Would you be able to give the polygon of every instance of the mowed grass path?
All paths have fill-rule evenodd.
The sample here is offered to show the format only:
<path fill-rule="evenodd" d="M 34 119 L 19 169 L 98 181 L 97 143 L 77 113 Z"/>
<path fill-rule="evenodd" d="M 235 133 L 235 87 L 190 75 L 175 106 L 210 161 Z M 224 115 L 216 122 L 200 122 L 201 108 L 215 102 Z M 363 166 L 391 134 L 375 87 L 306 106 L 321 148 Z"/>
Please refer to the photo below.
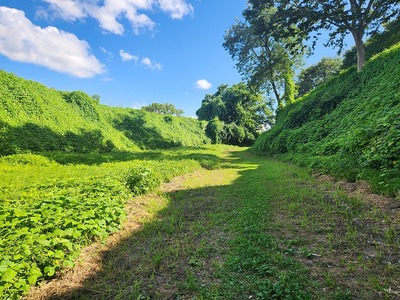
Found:
<path fill-rule="evenodd" d="M 399 209 L 395 206 L 397 200 L 362 194 L 350 196 L 347 191 L 328 180 L 317 180 L 305 170 L 295 166 L 262 157 L 255 157 L 239 148 L 229 148 L 217 169 L 199 171 L 176 179 L 165 185 L 157 192 L 150 195 L 134 198 L 129 204 L 130 213 L 124 232 L 103 246 L 92 272 L 81 272 L 89 267 L 83 261 L 81 269 L 75 270 L 75 275 L 90 273 L 75 285 L 68 285 L 68 276 L 51 287 L 29 295 L 30 299 L 385 299 L 400 299 Z"/>

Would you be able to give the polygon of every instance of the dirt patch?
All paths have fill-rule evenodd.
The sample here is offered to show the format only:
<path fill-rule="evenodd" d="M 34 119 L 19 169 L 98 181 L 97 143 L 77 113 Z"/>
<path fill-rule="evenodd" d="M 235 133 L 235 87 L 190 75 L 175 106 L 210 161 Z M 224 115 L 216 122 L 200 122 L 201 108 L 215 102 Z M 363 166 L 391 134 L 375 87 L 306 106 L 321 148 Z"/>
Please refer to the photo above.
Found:
<path fill-rule="evenodd" d="M 329 183 L 336 188 L 342 190 L 347 193 L 351 197 L 358 197 L 362 198 L 365 202 L 373 205 L 383 210 L 395 210 L 400 209 L 400 200 L 398 199 L 375 194 L 371 192 L 371 188 L 367 182 L 362 180 L 354 182 L 349 182 L 342 180 L 338 181 L 331 177 L 325 174 L 315 173 L 314 177 L 318 182 L 325 183 Z"/>
<path fill-rule="evenodd" d="M 350 295 L 356 299 L 400 299 L 400 241 L 400 207 L 396 199 L 372 194 L 366 182 L 349 183 L 344 181 L 336 181 L 325 175 L 317 175 L 317 183 L 305 183 L 308 193 L 300 197 L 295 204 L 281 201 L 274 202 L 274 223 L 280 225 L 273 228 L 272 233 L 278 239 L 282 239 L 282 251 L 293 253 L 295 259 L 307 267 L 310 271 L 311 276 L 321 283 L 321 287 L 314 292 L 325 299 L 327 290 L 341 299 L 349 299 Z M 297 209 L 288 210 L 291 206 Z"/>

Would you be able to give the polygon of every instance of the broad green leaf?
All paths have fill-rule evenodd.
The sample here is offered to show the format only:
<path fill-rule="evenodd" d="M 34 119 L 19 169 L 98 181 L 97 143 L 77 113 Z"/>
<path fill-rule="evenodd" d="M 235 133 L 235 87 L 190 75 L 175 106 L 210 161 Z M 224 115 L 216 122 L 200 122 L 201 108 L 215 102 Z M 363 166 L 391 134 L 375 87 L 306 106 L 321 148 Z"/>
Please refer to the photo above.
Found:
<path fill-rule="evenodd" d="M 74 267 L 75 263 L 73 261 L 69 260 L 65 260 L 63 263 L 64 266 L 67 267 L 72 267 L 70 268 Z"/>
<path fill-rule="evenodd" d="M 36 280 L 42 276 L 40 269 L 33 265 L 29 272 L 28 280 L 29 284 L 33 285 L 34 284 L 38 281 Z"/>
<path fill-rule="evenodd" d="M 55 273 L 55 267 L 53 266 L 48 266 L 44 268 L 44 271 L 47 276 L 53 276 Z"/>
<path fill-rule="evenodd" d="M 2 277 L 2 281 L 8 282 L 12 282 L 16 276 L 17 274 L 17 272 L 12 269 L 8 268 L 10 269 L 7 269 L 4 273 Z"/>

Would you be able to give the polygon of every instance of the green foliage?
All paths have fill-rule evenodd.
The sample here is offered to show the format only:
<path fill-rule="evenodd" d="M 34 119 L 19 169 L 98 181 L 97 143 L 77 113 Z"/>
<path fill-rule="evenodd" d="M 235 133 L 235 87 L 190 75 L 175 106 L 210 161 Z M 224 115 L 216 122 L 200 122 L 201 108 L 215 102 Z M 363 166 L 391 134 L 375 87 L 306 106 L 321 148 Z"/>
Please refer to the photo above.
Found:
<path fill-rule="evenodd" d="M 293 37 L 277 38 L 274 31 L 274 27 L 269 24 L 278 24 L 282 22 L 280 19 L 280 9 L 266 5 L 249 5 L 249 8 L 244 11 L 243 14 L 245 21 L 238 21 L 225 33 L 223 46 L 229 53 L 236 62 L 236 67 L 249 86 L 256 90 L 265 92 L 269 97 L 271 102 L 276 102 L 279 109 L 293 102 L 295 87 L 293 81 L 293 70 L 299 62 L 303 54 L 300 48 L 298 52 L 286 50 L 287 45 L 293 43 Z"/>
<path fill-rule="evenodd" d="M 218 144 L 222 143 L 225 139 L 226 135 L 224 128 L 224 124 L 225 123 L 221 122 L 217 117 L 208 122 L 206 129 L 206 133 L 214 144 Z"/>
<path fill-rule="evenodd" d="M 297 84 L 298 86 L 298 98 L 306 94 L 320 85 L 326 82 L 334 76 L 339 74 L 341 67 L 342 63 L 342 59 L 337 57 L 338 58 L 322 58 L 318 63 L 307 68 L 302 70 L 299 76 Z"/>
<path fill-rule="evenodd" d="M 400 42 L 400 18 L 395 20 L 384 25 L 384 30 L 371 35 L 371 37 L 367 40 L 365 44 L 365 48 L 366 60 L 368 60 L 377 54 L 395 45 Z M 343 60 L 342 69 L 346 69 L 356 65 L 357 63 L 357 52 L 355 47 L 352 47 L 351 49 L 345 52 Z"/>
<path fill-rule="evenodd" d="M 219 86 L 217 92 L 213 95 L 206 95 L 202 102 L 202 106 L 198 109 L 196 113 L 200 120 L 204 120 L 209 121 L 206 130 L 207 135 L 209 136 L 213 143 L 221 143 L 237 145 L 251 145 L 264 125 L 268 124 L 270 120 L 271 112 L 267 109 L 265 101 L 261 95 L 253 92 L 247 88 L 245 84 L 241 83 L 230 87 L 223 85 Z"/>
<path fill-rule="evenodd" d="M 133 195 L 141 195 L 149 192 L 153 190 L 159 186 L 161 182 L 161 180 L 159 177 L 152 169 L 144 167 L 140 167 L 132 169 L 128 172 L 126 180 L 127 181 L 127 185 L 129 189 Z"/>
<path fill-rule="evenodd" d="M 148 106 L 143 106 L 142 109 L 149 112 L 152 112 L 160 114 L 168 114 L 178 116 L 180 116 L 185 112 L 181 109 L 177 109 L 173 104 L 167 103 L 163 104 L 159 103 L 153 103 Z"/>
<path fill-rule="evenodd" d="M 25 292 L 40 279 L 53 277 L 63 266 L 73 266 L 77 253 L 81 246 L 98 237 L 103 237 L 119 228 L 120 220 L 124 215 L 123 200 L 128 197 L 123 185 L 117 178 L 89 177 L 58 180 L 49 180 L 38 185 L 26 182 L 26 186 L 18 188 L 14 186 L 0 186 L 0 192 L 2 204 L 0 210 L 0 229 L 1 235 L 0 242 L 0 297 L 4 299 L 17 299 L 17 295 Z M 16 170 L 26 172 L 33 177 L 38 166 L 28 167 L 23 166 L 5 167 L 14 174 Z M 63 172 L 60 167 L 51 167 L 59 172 Z M 38 168 L 39 172 L 48 168 Z"/>
<path fill-rule="evenodd" d="M 0 164 L 5 165 L 16 166 L 21 165 L 42 166 L 49 166 L 56 165 L 56 162 L 53 161 L 45 157 L 40 155 L 30 154 L 15 154 L 17 155 L 5 156 L 0 157 Z"/>
<path fill-rule="evenodd" d="M 81 115 L 84 119 L 87 119 L 93 121 L 97 121 L 99 120 L 99 116 L 96 107 L 97 102 L 94 98 L 89 96 L 85 93 L 81 91 L 74 91 L 72 92 L 61 92 L 62 97 L 64 98 L 66 102 L 71 104 L 74 106 L 76 106 Z"/>
<path fill-rule="evenodd" d="M 24 80 L 4 71 L 0 71 L 0 155 L 4 155 L 31 151 L 35 152 L 60 150 L 70 152 L 93 153 L 93 152 L 106 153 L 111 151 L 143 148 L 147 149 L 166 148 L 180 146 L 197 146 L 210 142 L 205 133 L 205 124 L 192 118 L 167 116 L 126 108 L 118 108 L 101 105 L 95 96 L 91 97 L 80 91 L 70 92 L 61 92 L 49 89 L 38 83 Z"/>
<path fill-rule="evenodd" d="M 289 69 L 285 72 L 284 77 L 285 81 L 284 79 L 285 84 L 284 93 L 282 99 L 285 103 L 286 105 L 294 103 L 296 91 L 296 86 L 293 79 L 294 75 L 292 70 L 290 69 Z"/>
<path fill-rule="evenodd" d="M 97 153 L 93 154 L 44 153 L 53 159 L 38 155 L 22 154 L 0 157 L 0 173 L 2 177 L 0 184 L 0 299 L 18 299 L 32 286 L 46 278 L 52 278 L 65 267 L 72 267 L 80 249 L 95 239 L 103 238 L 118 229 L 125 215 L 124 208 L 125 202 L 131 195 L 141 194 L 176 176 L 199 169 L 203 164 L 212 167 L 219 163 L 212 151 L 205 149 L 181 149 L 168 152 L 130 152 L 101 155 Z M 59 165 L 56 161 L 69 161 L 67 165 Z"/>
<path fill-rule="evenodd" d="M 364 179 L 369 180 L 375 190 L 388 193 L 394 195 L 400 188 L 400 120 L 400 95 L 397 90 L 400 85 L 400 71 L 397 63 L 400 58 L 400 44 L 370 60 L 361 73 L 357 73 L 354 68 L 350 69 L 329 81 L 298 101 L 293 105 L 281 111 L 277 119 L 277 124 L 269 131 L 260 136 L 253 147 L 253 151 L 260 154 L 274 154 L 283 155 L 300 163 L 308 165 L 312 168 L 329 172 L 340 178 L 345 178 L 351 180 Z"/>
<path fill-rule="evenodd" d="M 200 146 L 210 142 L 205 133 L 206 122 L 202 122 L 192 118 L 177 117 L 170 115 L 163 115 L 147 112 L 143 110 L 123 109 L 115 110 L 112 121 L 115 127 L 138 146 L 142 149 L 164 149 L 182 146 Z"/>

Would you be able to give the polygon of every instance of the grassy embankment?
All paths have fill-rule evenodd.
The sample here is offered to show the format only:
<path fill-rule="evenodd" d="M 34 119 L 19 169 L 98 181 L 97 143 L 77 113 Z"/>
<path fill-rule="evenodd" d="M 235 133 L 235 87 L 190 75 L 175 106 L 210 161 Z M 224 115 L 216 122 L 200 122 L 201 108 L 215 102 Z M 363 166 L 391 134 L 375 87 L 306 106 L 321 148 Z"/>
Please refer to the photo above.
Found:
<path fill-rule="evenodd" d="M 269 131 L 261 135 L 256 142 L 252 150 L 259 155 L 275 155 L 281 158 L 288 159 L 297 163 L 325 173 L 329 173 L 338 178 L 353 181 L 361 179 L 368 180 L 374 191 L 394 195 L 400 191 L 400 63 L 400 44 L 385 51 L 368 61 L 362 72 L 358 73 L 352 68 L 344 72 L 284 109 L 280 112 L 275 126 Z"/>
<path fill-rule="evenodd" d="M 5 155 L 19 153 L 45 151 L 56 151 L 86 153 L 106 153 L 120 151 L 147 149 L 163 149 L 181 146 L 198 146 L 210 142 L 205 133 L 205 123 L 192 118 L 167 115 L 161 115 L 136 109 L 112 107 L 100 104 L 96 99 L 80 91 L 64 92 L 48 88 L 36 82 L 24 80 L 4 71 L 0 71 L 0 155 Z"/>
<path fill-rule="evenodd" d="M 208 153 L 219 157 L 219 162 L 195 173 L 177 179 L 156 193 L 132 199 L 128 204 L 133 216 L 128 218 L 125 232 L 119 242 L 107 243 L 108 248 L 101 251 L 96 273 L 89 275 L 81 286 L 68 289 L 68 282 L 59 282 L 47 289 L 43 287 L 44 295 L 41 299 L 124 299 L 396 299 L 400 290 L 399 279 L 399 209 L 391 206 L 395 203 L 379 196 L 354 195 L 350 197 L 346 191 L 329 181 L 322 182 L 313 178 L 302 168 L 278 161 L 252 156 L 238 148 L 218 147 Z M 31 293 L 31 299 L 38 299 L 42 292 Z M 80 274 L 79 268 L 75 273 Z"/>

